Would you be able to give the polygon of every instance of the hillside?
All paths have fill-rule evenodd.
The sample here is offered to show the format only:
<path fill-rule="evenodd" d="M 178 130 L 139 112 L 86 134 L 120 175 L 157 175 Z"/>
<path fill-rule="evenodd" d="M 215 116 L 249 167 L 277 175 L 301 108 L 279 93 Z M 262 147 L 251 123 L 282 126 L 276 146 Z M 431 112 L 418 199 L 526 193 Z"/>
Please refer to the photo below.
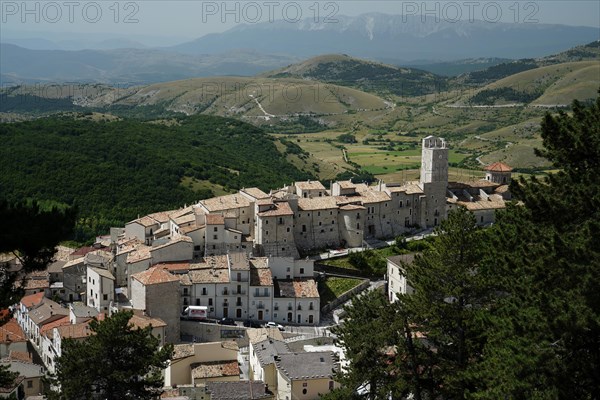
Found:
<path fill-rule="evenodd" d="M 148 86 L 124 88 L 96 85 L 89 87 L 83 85 L 73 86 L 52 86 L 41 92 L 37 86 L 25 86 L 4 89 L 5 97 L 8 101 L 0 107 L 3 113 L 42 109 L 49 112 L 60 108 L 69 109 L 89 109 L 123 116 L 150 119 L 180 115 L 206 114 L 237 118 L 258 125 L 263 125 L 269 129 L 282 129 L 286 131 L 315 131 L 342 124 L 351 124 L 353 120 L 370 118 L 370 114 L 381 115 L 394 106 L 379 97 L 351 88 L 325 83 L 294 79 L 277 78 L 214 77 L 192 79 L 154 84 Z M 53 100 L 39 98 L 40 94 L 47 96 Z"/>
<path fill-rule="evenodd" d="M 109 226 L 120 225 L 138 215 L 161 209 L 171 209 L 211 196 L 216 189 L 229 191 L 243 187 L 257 186 L 265 190 L 296 180 L 312 178 L 312 175 L 301 171 L 288 162 L 277 150 L 271 138 L 258 128 L 235 120 L 208 116 L 199 116 L 182 119 L 171 125 L 120 120 L 109 121 L 105 118 L 75 117 L 68 115 L 11 124 L 0 124 L 0 157 L 3 161 L 0 166 L 0 192 L 2 197 L 13 201 L 27 198 L 78 205 L 81 214 L 80 233 L 86 237 L 106 230 Z"/>
<path fill-rule="evenodd" d="M 593 61 L 600 62 L 600 41 L 595 41 L 584 45 L 580 45 L 558 53 L 534 59 L 530 58 L 504 62 L 478 71 L 467 73 L 457 78 L 455 82 L 459 84 L 474 85 L 480 85 L 488 83 L 525 71 L 540 67 L 559 64 L 563 63 L 585 61 Z"/>
<path fill-rule="evenodd" d="M 489 106 L 518 103 L 530 104 L 540 106 L 565 106 L 570 104 L 573 99 L 577 99 L 581 101 L 586 101 L 594 99 L 600 86 L 600 61 L 578 61 L 538 67 L 514 74 L 496 81 L 477 90 L 467 99 L 472 104 Z"/>
<path fill-rule="evenodd" d="M 324 55 L 311 58 L 300 63 L 293 64 L 278 70 L 263 74 L 263 76 L 273 78 L 293 78 L 325 82 L 343 86 L 352 87 L 367 92 L 385 95 L 408 96 L 422 95 L 445 89 L 446 85 L 446 79 L 429 72 L 413 68 L 403 68 L 360 59 L 344 55 Z"/>

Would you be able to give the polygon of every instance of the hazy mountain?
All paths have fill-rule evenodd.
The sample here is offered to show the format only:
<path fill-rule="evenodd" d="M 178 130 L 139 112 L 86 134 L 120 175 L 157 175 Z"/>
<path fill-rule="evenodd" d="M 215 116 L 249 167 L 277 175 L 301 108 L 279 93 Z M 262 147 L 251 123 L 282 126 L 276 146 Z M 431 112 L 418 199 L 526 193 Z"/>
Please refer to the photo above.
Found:
<path fill-rule="evenodd" d="M 171 47 L 171 49 L 190 54 L 209 54 L 241 47 L 255 49 L 262 52 L 277 52 L 292 53 L 299 56 L 311 56 L 330 53 L 344 53 L 366 58 L 404 61 L 417 60 L 436 60 L 443 61 L 482 57 L 515 58 L 535 57 L 557 52 L 579 44 L 598 39 L 598 28 L 540 24 L 519 24 L 459 21 L 455 23 L 427 18 L 423 23 L 420 16 L 407 16 L 372 13 L 354 17 L 336 16 L 337 23 L 315 23 L 311 18 L 295 23 L 283 21 L 267 22 L 249 25 L 242 24 L 222 33 L 209 34 L 192 41 Z"/>
<path fill-rule="evenodd" d="M 221 75 L 233 75 L 250 76 L 285 65 L 298 60 L 291 56 L 262 54 L 255 51 L 233 51 L 209 55 L 189 55 L 154 49 L 81 50 L 77 51 L 49 50 L 31 50 L 10 44 L 2 43 L 0 49 L 2 56 L 0 60 L 0 83 L 5 84 L 47 82 L 91 82 L 128 84 L 143 84 L 198 77 Z"/>

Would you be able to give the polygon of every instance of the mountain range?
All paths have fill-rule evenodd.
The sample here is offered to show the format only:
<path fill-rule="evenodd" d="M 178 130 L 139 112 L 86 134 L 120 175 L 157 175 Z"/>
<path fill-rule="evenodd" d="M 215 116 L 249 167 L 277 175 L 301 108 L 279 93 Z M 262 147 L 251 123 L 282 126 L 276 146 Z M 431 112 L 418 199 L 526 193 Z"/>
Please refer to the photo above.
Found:
<path fill-rule="evenodd" d="M 500 58 L 507 59 L 530 58 L 558 52 L 582 43 L 587 43 L 598 38 L 598 28 L 540 24 L 492 23 L 480 21 L 463 21 L 453 22 L 420 17 L 372 13 L 353 17 L 336 16 L 336 23 L 315 23 L 311 18 L 295 23 L 279 21 L 240 25 L 221 33 L 214 33 L 174 46 L 147 48 L 138 40 L 112 38 L 96 43 L 94 49 L 64 50 L 53 49 L 51 42 L 33 38 L 2 44 L 0 62 L 0 84 L 6 85 L 41 82 L 90 82 L 131 85 L 144 84 L 196 77 L 223 75 L 251 76 L 282 67 L 307 57 L 331 53 L 342 53 L 399 66 L 416 63 L 427 64 L 427 60 L 444 63 L 454 60 L 474 59 L 454 67 L 455 74 L 494 64 L 481 63 L 481 58 Z M 446 67 L 429 66 L 429 70 L 437 71 Z"/>

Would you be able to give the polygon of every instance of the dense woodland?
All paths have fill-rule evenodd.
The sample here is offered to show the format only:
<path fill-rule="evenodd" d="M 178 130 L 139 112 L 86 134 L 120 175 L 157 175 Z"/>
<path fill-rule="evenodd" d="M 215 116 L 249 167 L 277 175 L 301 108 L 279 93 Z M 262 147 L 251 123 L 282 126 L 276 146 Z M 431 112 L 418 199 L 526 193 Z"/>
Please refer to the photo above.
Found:
<path fill-rule="evenodd" d="M 313 178 L 290 164 L 277 150 L 271 138 L 257 127 L 235 120 L 209 116 L 197 116 L 183 119 L 173 126 L 129 120 L 110 121 L 98 121 L 70 116 L 60 116 L 19 123 L 0 125 L 0 195 L 11 202 L 29 199 L 57 205 L 75 205 L 80 213 L 75 238 L 82 241 L 95 234 L 105 232 L 109 226 L 121 225 L 139 215 L 155 211 L 176 208 L 213 195 L 210 189 L 194 190 L 180 183 L 186 176 L 220 185 L 229 190 L 255 186 L 265 190 L 298 180 Z"/>
<path fill-rule="evenodd" d="M 464 210 L 453 211 L 438 229 L 430 248 L 402 267 L 415 294 L 398 295 L 398 301 L 391 305 L 383 293 L 374 291 L 354 301 L 347 309 L 347 322 L 333 329 L 349 360 L 349 368 L 338 376 L 344 387 L 323 397 L 328 400 L 369 399 L 411 399 L 420 400 L 447 399 L 600 399 L 600 192 L 600 101 L 599 97 L 595 103 L 587 107 L 575 101 L 572 114 L 546 115 L 542 123 L 543 149 L 537 153 L 550 160 L 559 171 L 546 178 L 514 181 L 510 188 L 518 201 L 498 214 L 496 223 L 488 229 L 479 228 L 472 214 Z"/>

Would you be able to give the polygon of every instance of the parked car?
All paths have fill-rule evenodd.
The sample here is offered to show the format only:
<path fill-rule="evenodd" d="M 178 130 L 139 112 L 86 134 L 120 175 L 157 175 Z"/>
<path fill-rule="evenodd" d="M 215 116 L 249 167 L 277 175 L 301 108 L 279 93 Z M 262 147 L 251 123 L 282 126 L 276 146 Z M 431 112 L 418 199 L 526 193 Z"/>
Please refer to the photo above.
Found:
<path fill-rule="evenodd" d="M 236 326 L 236 322 L 232 319 L 230 318 L 223 318 L 219 320 L 218 323 L 219 324 L 223 325 Z"/>
<path fill-rule="evenodd" d="M 275 323 L 277 322 L 270 321 L 265 324 L 265 327 L 277 328 L 281 331 L 284 331 L 284 327 L 282 325 Z"/>
<path fill-rule="evenodd" d="M 263 326 L 257 321 L 256 321 L 248 319 L 249 320 L 245 320 L 243 324 L 244 326 L 245 327 L 256 328 L 260 328 Z"/>

